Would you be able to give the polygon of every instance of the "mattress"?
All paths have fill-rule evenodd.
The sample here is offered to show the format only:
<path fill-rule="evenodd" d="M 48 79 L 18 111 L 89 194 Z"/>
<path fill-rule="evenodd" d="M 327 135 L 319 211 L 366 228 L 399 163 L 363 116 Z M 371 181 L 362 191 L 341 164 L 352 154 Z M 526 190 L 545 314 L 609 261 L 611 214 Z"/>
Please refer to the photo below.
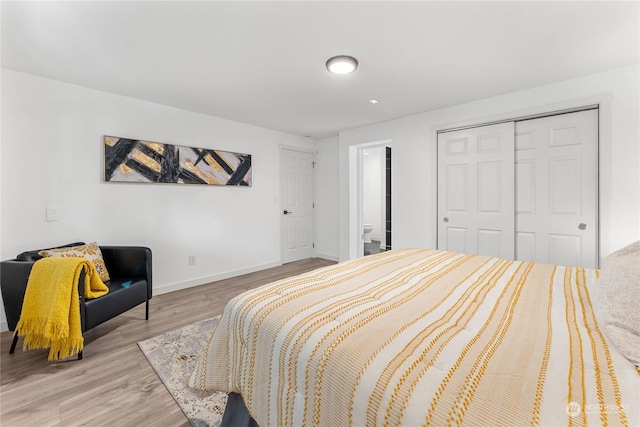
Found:
<path fill-rule="evenodd" d="M 188 383 L 192 388 L 240 393 L 252 417 L 262 426 L 390 426 L 467 425 L 471 426 L 566 425 L 639 425 L 640 371 L 610 345 L 598 326 L 591 306 L 590 292 L 597 278 L 598 270 L 548 265 L 426 249 L 399 249 L 327 267 L 243 293 L 230 301 Z"/>

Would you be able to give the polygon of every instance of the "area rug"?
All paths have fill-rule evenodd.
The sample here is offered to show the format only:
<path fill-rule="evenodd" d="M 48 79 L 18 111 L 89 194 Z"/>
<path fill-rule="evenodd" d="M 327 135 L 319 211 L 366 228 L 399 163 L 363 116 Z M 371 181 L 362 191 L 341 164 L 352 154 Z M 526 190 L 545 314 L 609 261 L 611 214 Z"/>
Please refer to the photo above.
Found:
<path fill-rule="evenodd" d="M 198 322 L 137 343 L 151 365 L 193 426 L 198 427 L 220 427 L 227 400 L 227 394 L 220 392 L 197 392 L 187 387 L 187 382 L 197 362 L 199 353 L 203 351 L 207 345 L 213 329 L 218 323 L 220 316 Z"/>

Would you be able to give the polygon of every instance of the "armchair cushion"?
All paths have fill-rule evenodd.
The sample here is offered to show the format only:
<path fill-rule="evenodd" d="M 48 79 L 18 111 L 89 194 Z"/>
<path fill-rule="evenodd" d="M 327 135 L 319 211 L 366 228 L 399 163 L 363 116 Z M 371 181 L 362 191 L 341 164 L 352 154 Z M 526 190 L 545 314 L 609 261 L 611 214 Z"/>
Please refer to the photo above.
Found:
<path fill-rule="evenodd" d="M 58 248 L 38 251 L 38 255 L 45 257 L 77 257 L 86 259 L 93 263 L 100 278 L 104 282 L 110 281 L 110 279 L 100 248 L 97 243 L 93 242 L 85 245 L 73 246 L 74 247 Z"/>
<path fill-rule="evenodd" d="M 109 286 L 109 291 L 105 296 L 95 299 L 85 300 L 85 316 L 83 329 L 88 330 L 146 301 L 147 299 L 147 282 L 143 277 L 138 278 L 118 279 L 113 279 L 105 285 Z"/>

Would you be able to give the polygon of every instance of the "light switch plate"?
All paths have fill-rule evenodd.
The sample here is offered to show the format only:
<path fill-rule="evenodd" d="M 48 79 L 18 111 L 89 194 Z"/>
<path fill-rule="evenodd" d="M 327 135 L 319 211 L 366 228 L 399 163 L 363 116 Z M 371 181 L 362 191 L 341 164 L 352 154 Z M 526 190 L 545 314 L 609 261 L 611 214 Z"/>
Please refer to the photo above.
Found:
<path fill-rule="evenodd" d="M 58 210 L 55 208 L 46 208 L 46 221 L 48 222 L 52 222 L 59 221 Z"/>

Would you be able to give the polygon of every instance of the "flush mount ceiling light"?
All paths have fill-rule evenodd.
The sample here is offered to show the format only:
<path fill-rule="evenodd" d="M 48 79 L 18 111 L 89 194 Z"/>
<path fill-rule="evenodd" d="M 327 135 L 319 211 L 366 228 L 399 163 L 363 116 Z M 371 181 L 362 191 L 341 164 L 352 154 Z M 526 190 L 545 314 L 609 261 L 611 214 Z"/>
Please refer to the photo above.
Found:
<path fill-rule="evenodd" d="M 336 74 L 346 74 L 354 72 L 357 68 L 359 62 L 353 57 L 344 55 L 340 55 L 331 58 L 326 62 L 326 66 L 329 71 Z"/>

